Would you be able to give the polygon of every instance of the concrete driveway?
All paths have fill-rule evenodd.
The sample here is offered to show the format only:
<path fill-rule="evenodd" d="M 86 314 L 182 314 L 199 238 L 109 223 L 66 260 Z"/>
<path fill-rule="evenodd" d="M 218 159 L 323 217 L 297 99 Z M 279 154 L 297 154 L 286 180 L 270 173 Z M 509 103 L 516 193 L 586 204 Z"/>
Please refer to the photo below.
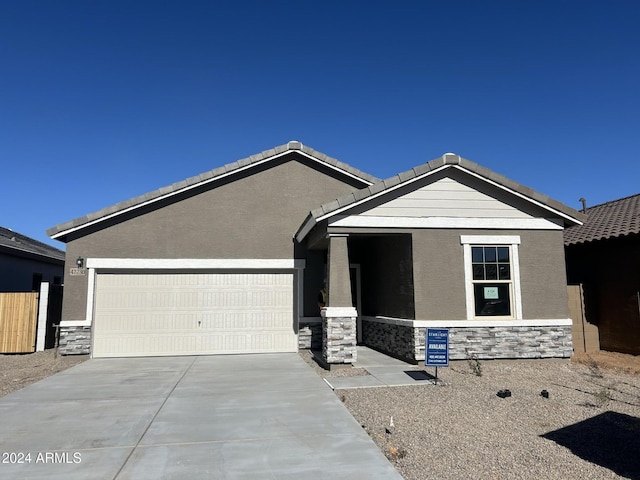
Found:
<path fill-rule="evenodd" d="M 322 379 L 296 354 L 108 359 L 93 359 L 0 399 L 0 478 L 95 479 L 273 479 L 300 478 L 401 479 L 399 475 Z"/>

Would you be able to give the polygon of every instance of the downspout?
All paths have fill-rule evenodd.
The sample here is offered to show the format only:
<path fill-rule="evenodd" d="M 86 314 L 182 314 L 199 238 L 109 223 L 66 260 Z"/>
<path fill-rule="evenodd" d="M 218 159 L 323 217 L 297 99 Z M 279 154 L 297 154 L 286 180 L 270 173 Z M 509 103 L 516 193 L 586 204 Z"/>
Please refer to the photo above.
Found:
<path fill-rule="evenodd" d="M 586 332 L 585 323 L 586 319 L 584 298 L 583 285 L 582 283 L 579 284 L 580 302 L 581 321 L 583 340 L 583 344 L 584 352 L 587 353 L 586 336 Z"/>

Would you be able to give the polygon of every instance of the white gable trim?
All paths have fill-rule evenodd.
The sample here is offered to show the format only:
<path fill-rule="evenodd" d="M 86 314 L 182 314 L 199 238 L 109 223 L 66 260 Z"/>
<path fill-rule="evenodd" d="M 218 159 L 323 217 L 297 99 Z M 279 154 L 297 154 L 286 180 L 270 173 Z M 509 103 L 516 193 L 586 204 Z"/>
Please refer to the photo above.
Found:
<path fill-rule="evenodd" d="M 322 161 L 308 154 L 301 150 L 288 150 L 264 159 L 230 171 L 225 173 L 179 189 L 146 201 L 104 216 L 75 227 L 73 227 L 51 235 L 52 240 L 63 236 L 118 216 L 134 210 L 157 202 L 211 183 L 264 164 L 271 161 L 294 152 L 299 154 L 315 162 L 331 169 L 339 173 L 360 181 L 371 186 L 373 183 L 338 167 Z"/>
<path fill-rule="evenodd" d="M 556 215 L 569 220 L 575 223 L 582 224 L 578 220 L 572 217 L 527 196 L 519 193 L 487 178 L 477 174 L 459 165 L 446 164 L 440 167 L 386 189 L 360 200 L 315 218 L 309 218 L 296 238 L 300 243 L 313 228 L 315 224 L 340 214 L 355 207 L 371 201 L 379 197 L 416 182 L 449 168 L 453 168 L 475 177 L 485 182 L 550 212 Z"/>
<path fill-rule="evenodd" d="M 338 216 L 328 222 L 331 227 L 378 228 L 451 228 L 460 229 L 464 228 L 475 229 L 515 229 L 538 230 L 564 230 L 558 219 L 533 218 L 529 219 L 517 218 L 489 218 L 467 217 L 397 217 L 363 216 Z"/>
<path fill-rule="evenodd" d="M 453 168 L 457 168 L 469 174 L 494 186 L 529 202 L 541 208 L 551 212 L 558 216 L 579 224 L 583 224 L 581 222 L 567 214 L 566 214 L 532 198 L 504 186 L 492 180 L 482 176 L 476 173 L 453 164 Z"/>

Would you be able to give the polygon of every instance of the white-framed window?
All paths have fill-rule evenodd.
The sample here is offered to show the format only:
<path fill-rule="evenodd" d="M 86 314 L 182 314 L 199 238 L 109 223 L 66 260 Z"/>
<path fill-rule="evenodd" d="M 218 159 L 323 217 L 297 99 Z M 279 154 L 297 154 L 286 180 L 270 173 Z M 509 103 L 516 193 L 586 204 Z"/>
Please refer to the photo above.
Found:
<path fill-rule="evenodd" d="M 464 255 L 466 302 L 467 319 L 489 318 L 508 319 L 522 319 L 522 306 L 520 286 L 519 252 L 520 237 L 512 235 L 461 235 Z"/>

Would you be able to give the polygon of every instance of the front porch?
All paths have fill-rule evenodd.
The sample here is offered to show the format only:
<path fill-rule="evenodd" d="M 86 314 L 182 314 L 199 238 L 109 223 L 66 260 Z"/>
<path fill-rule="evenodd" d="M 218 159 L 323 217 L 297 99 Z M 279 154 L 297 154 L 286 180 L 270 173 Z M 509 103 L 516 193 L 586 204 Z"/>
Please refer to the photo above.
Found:
<path fill-rule="evenodd" d="M 299 322 L 299 348 L 321 350 L 325 365 L 354 364 L 357 360 L 356 345 L 363 344 L 366 329 L 362 320 L 367 316 L 388 315 L 414 319 L 413 277 L 411 234 L 384 234 L 362 235 L 325 233 L 323 237 L 318 238 L 311 245 L 306 258 L 304 315 Z M 317 294 L 322 285 L 326 287 L 326 304 L 319 309 Z M 317 316 L 310 316 L 315 310 Z"/>

